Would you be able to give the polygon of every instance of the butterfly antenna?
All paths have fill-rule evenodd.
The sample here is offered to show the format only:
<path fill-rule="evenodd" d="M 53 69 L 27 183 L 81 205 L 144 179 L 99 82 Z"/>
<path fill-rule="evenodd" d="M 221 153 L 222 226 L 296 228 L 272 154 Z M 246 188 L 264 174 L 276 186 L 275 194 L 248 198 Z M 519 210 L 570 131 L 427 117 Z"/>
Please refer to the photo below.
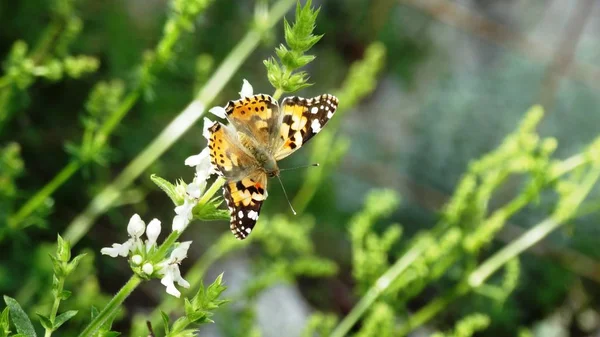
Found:
<path fill-rule="evenodd" d="M 312 163 L 314 164 L 299 166 L 298 167 L 286 168 L 280 169 L 280 171 L 283 171 L 292 170 L 304 168 L 311 167 L 317 167 L 321 165 L 318 163 Z"/>
<path fill-rule="evenodd" d="M 296 215 L 297 214 L 292 205 L 287 195 L 286 191 L 282 182 L 279 175 L 277 175 L 277 179 L 279 180 L 281 186 L 285 197 L 294 215 Z"/>

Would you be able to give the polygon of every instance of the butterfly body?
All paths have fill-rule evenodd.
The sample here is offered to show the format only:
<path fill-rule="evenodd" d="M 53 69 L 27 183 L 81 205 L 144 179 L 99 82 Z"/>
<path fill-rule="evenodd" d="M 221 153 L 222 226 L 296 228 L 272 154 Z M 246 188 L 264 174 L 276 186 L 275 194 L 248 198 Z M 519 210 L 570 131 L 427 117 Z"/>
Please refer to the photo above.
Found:
<path fill-rule="evenodd" d="M 209 128 L 210 133 L 209 144 L 211 162 L 218 174 L 226 178 L 227 182 L 224 187 L 224 197 L 231 213 L 230 229 L 238 239 L 245 239 L 255 226 L 263 202 L 267 196 L 267 178 L 279 176 L 280 171 L 277 162 L 293 153 L 304 144 L 321 129 L 334 114 L 338 104 L 337 98 L 326 94 L 309 99 L 297 97 L 288 97 L 282 101 L 281 106 L 269 95 L 260 94 L 229 102 L 225 108 L 229 125 L 216 123 Z"/>

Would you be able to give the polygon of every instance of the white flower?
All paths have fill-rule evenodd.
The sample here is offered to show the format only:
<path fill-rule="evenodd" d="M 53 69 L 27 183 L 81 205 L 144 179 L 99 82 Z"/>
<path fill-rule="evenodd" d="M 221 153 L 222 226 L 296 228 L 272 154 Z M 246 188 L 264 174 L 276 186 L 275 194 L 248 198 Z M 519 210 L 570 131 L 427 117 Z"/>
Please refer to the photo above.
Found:
<path fill-rule="evenodd" d="M 129 240 L 122 244 L 113 243 L 112 247 L 106 247 L 101 249 L 101 253 L 104 255 L 109 255 L 109 256 L 114 258 L 118 256 L 126 257 L 129 253 L 130 249 L 132 245 L 132 241 Z"/>
<path fill-rule="evenodd" d="M 171 295 L 179 298 L 181 294 L 179 290 L 175 287 L 175 283 L 184 288 L 189 288 L 190 284 L 186 280 L 182 278 L 179 268 L 179 263 L 187 256 L 187 252 L 192 242 L 190 241 L 180 243 L 171 253 L 170 257 L 159 264 L 160 269 L 159 274 L 162 275 L 161 282 L 166 288 L 166 292 Z"/>
<path fill-rule="evenodd" d="M 134 214 L 130 219 L 127 228 L 130 238 L 125 242 L 121 244 L 115 243 L 110 247 L 106 247 L 101 249 L 101 254 L 108 255 L 114 258 L 118 256 L 127 257 L 129 253 L 141 250 L 143 246 L 143 244 L 140 238 L 144 233 L 146 229 L 146 226 L 144 222 L 138 214 Z M 159 221 L 154 219 L 153 221 Z"/>
<path fill-rule="evenodd" d="M 243 98 L 253 96 L 253 88 L 251 84 L 245 79 L 243 79 L 243 84 L 240 92 L 239 93 L 241 98 Z"/>
<path fill-rule="evenodd" d="M 203 190 L 205 189 L 206 185 L 206 180 L 200 179 L 199 180 L 196 176 L 190 185 L 188 185 L 186 189 L 186 193 L 190 198 L 195 199 L 199 199 Z"/>
<path fill-rule="evenodd" d="M 207 180 L 211 175 L 215 173 L 214 167 L 211 163 L 210 158 L 209 147 L 205 147 L 199 154 L 188 157 L 185 161 L 185 165 L 190 166 L 196 166 L 196 177 L 200 180 Z"/>
<path fill-rule="evenodd" d="M 146 243 L 147 249 L 149 250 L 152 246 L 156 244 L 157 239 L 160 234 L 161 230 L 161 222 L 157 219 L 155 218 L 148 224 L 146 232 L 146 235 L 148 239 Z"/>
<path fill-rule="evenodd" d="M 225 119 L 227 115 L 226 116 L 226 112 L 224 108 L 219 106 L 215 106 L 209 110 L 209 112 L 220 118 Z"/>
<path fill-rule="evenodd" d="M 175 208 L 175 212 L 177 215 L 173 218 L 172 229 L 174 231 L 182 232 L 187 226 L 192 219 L 192 212 L 193 208 L 196 204 L 196 200 L 191 200 L 188 198 L 186 198 L 183 205 L 178 206 Z"/>
<path fill-rule="evenodd" d="M 131 217 L 127 227 L 127 230 L 130 236 L 134 238 L 138 238 L 142 236 L 145 230 L 145 224 L 144 222 L 137 213 Z"/>

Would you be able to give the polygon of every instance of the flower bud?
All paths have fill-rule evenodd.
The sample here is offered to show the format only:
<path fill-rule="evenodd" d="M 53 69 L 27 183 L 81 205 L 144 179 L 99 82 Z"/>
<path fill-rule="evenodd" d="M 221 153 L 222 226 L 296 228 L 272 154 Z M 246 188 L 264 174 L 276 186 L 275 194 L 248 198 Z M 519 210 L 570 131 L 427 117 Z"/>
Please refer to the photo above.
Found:
<path fill-rule="evenodd" d="M 161 229 L 161 222 L 157 219 L 156 218 L 151 221 L 150 222 L 147 227 L 146 234 L 148 238 L 148 244 L 151 245 L 155 244 L 159 235 L 160 235 Z"/>
<path fill-rule="evenodd" d="M 139 238 L 144 233 L 145 229 L 145 224 L 138 214 L 134 214 L 131 218 L 128 225 L 127 230 L 130 236 L 133 237 Z"/>
<path fill-rule="evenodd" d="M 143 261 L 143 257 L 141 255 L 137 254 L 133 256 L 132 255 L 131 261 L 136 265 L 140 265 Z"/>
<path fill-rule="evenodd" d="M 150 263 L 145 263 L 142 267 L 142 271 L 147 275 L 152 275 L 154 271 L 154 268 L 152 264 Z"/>

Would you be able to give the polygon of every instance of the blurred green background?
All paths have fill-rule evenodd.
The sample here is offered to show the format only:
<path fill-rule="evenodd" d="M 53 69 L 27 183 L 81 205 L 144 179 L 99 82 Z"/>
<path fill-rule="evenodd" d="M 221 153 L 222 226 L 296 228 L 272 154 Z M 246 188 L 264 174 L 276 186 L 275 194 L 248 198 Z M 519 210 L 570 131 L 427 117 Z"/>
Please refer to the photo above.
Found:
<path fill-rule="evenodd" d="M 376 187 L 393 189 L 402 196 L 401 206 L 379 229 L 392 222 L 402 223 L 406 236 L 431 226 L 470 161 L 495 148 L 517 125 L 529 107 L 539 102 L 547 109 L 539 133 L 558 138 L 557 156 L 563 159 L 579 151 L 600 133 L 599 93 L 600 59 L 600 5 L 592 0 L 553 1 L 497 0 L 380 0 L 314 1 L 321 8 L 315 32 L 325 36 L 310 52 L 318 58 L 306 68 L 314 85 L 295 94 L 310 97 L 339 89 L 352 63 L 362 58 L 367 47 L 374 41 L 382 42 L 386 50 L 385 64 L 373 92 L 344 115 L 339 132 L 351 146 L 336 169 L 323 181 L 304 213 L 315 219 L 312 237 L 318 254 L 333 260 L 340 266 L 337 275 L 326 278 L 301 277 L 295 283 L 272 286 L 257 299 L 256 319 L 265 336 L 278 336 L 278 328 L 288 331 L 284 336 L 297 336 L 312 308 L 344 316 L 356 304 L 346 223 L 361 208 L 368 191 Z M 25 301 L 32 312 L 46 304 L 42 285 L 50 276 L 47 254 L 56 237 L 89 203 L 189 102 L 252 24 L 255 1 L 217 0 L 192 21 L 194 32 L 184 34 L 175 48 L 177 54 L 153 80 L 152 86 L 115 129 L 105 163 L 87 165 L 54 193 L 28 228 L 8 234 L 0 244 L 0 292 Z M 0 226 L 5 226 L 9 215 L 58 173 L 72 158 L 64 149 L 66 142 L 78 142 L 82 134 L 81 118 L 89 92 L 98 81 L 122 80 L 126 90 L 134 86 L 145 54 L 159 42 L 170 5 L 168 0 L 78 0 L 73 7 L 84 26 L 69 48 L 70 55 L 85 54 L 99 59 L 99 69 L 80 78 L 38 79 L 30 86 L 2 98 L 5 117 L 0 128 L 0 147 L 18 143 L 24 170 L 15 178 L 16 190 L 0 199 Z M 473 295 L 464 297 L 412 336 L 425 336 L 437 329 L 452 326 L 456 319 L 476 309 L 491 316 L 492 324 L 481 336 L 516 336 L 519 327 L 529 327 L 537 336 L 600 336 L 600 229 L 595 204 L 591 202 L 585 214 L 523 255 L 519 286 L 502 307 Z M 173 215 L 173 203 L 148 179 L 152 172 L 171 181 L 192 179 L 194 170 L 183 165 L 185 159 L 205 147 L 200 121 L 128 188 L 117 204 L 95 221 L 91 231 L 75 246 L 75 251 L 87 251 L 91 257 L 72 286 L 94 296 L 78 306 L 101 305 L 125 282 L 131 273 L 125 261 L 100 256 L 99 249 L 125 240 L 127 220 L 135 212 L 147 220 L 156 217 L 168 228 Z M 51 1 L 5 1 L 0 1 L 0 59 L 6 60 L 16 40 L 23 40 L 33 49 L 42 39 L 56 9 Z M 211 105 L 221 105 L 237 97 L 243 79 L 249 79 L 255 92 L 274 93 L 262 63 L 284 39 L 281 21 L 268 34 Z M 517 215 L 499 234 L 490 251 L 507 244 L 549 212 L 552 201 L 543 201 Z M 229 231 L 227 222 L 194 223 L 184 236 L 194 241 L 189 260 L 196 260 L 223 233 Z M 225 280 L 233 290 L 249 278 L 245 264 L 253 259 L 252 250 L 244 250 L 211 266 L 209 280 L 225 269 Z M 139 289 L 127 302 L 123 318 L 150 311 L 163 291 L 155 280 Z M 272 184 L 263 214 L 289 213 L 279 187 Z M 291 171 L 282 176 L 289 195 L 294 196 L 306 177 L 304 171 Z M 439 290 L 431 286 L 407 304 L 408 313 L 435 297 Z M 308 163 L 309 149 L 303 149 L 280 165 L 287 168 Z M 203 330 L 206 336 L 232 336 L 220 323 Z M 515 192 L 516 184 L 504 186 L 492 205 Z M 128 318 L 116 324 L 127 336 Z"/>

